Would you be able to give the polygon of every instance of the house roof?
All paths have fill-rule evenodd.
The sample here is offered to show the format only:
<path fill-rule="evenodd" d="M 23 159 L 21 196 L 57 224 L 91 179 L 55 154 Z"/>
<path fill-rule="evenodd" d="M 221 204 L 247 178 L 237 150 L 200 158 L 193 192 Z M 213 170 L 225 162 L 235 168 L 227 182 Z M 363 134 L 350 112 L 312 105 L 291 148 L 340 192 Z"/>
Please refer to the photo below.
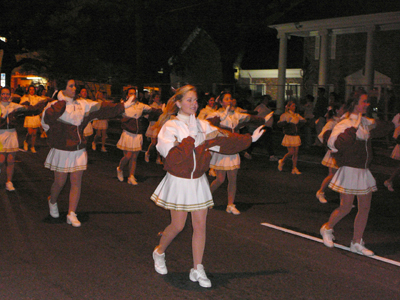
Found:
<path fill-rule="evenodd" d="M 319 32 L 325 30 L 329 30 L 329 33 L 338 35 L 341 34 L 364 32 L 368 31 L 372 26 L 377 30 L 383 31 L 392 30 L 400 30 L 400 11 L 395 12 L 379 13 L 375 14 L 351 16 L 327 19 L 321 19 L 308 21 L 304 21 L 272 25 L 268 27 L 276 29 L 278 33 L 287 34 L 293 36 L 306 37 L 319 35 Z"/>

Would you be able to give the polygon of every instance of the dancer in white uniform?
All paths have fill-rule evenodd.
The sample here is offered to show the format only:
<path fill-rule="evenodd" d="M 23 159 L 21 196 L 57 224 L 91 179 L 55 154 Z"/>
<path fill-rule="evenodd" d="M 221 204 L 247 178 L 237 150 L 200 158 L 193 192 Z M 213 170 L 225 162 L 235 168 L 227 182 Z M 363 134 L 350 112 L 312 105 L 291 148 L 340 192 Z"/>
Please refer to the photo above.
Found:
<path fill-rule="evenodd" d="M 121 120 L 121 126 L 123 131 L 116 147 L 122 150 L 124 155 L 117 168 L 117 177 L 120 182 L 124 181 L 123 170 L 126 165 L 129 164 L 129 176 L 127 182 L 132 185 L 138 185 L 135 175 L 137 157 L 142 149 L 143 139 L 141 124 L 140 119 L 144 115 L 152 112 L 161 114 L 161 109 L 158 110 L 140 102 L 136 98 L 136 88 L 131 87 L 127 91 L 127 95 L 126 99 L 133 97 L 134 101 L 133 105 L 126 109 Z"/>
<path fill-rule="evenodd" d="M 318 138 L 322 144 L 326 145 L 333 128 L 339 121 L 344 112 L 345 107 L 344 103 L 340 108 L 336 107 L 329 107 L 326 115 L 325 116 L 327 122 L 319 135 Z M 316 194 L 317 199 L 322 203 L 327 203 L 325 196 L 325 190 L 336 172 L 338 168 L 335 158 L 333 158 L 331 154 L 331 149 L 330 151 L 329 147 L 321 163 L 323 165 L 329 168 L 329 173 L 322 182 L 320 188 Z"/>
<path fill-rule="evenodd" d="M 263 131 L 261 127 L 256 130 L 252 137 L 247 135 L 230 134 L 226 136 L 220 133 L 218 129 L 212 126 L 206 121 L 196 119 L 195 115 L 198 107 L 196 89 L 190 84 L 177 90 L 175 95 L 168 101 L 165 111 L 160 117 L 155 127 L 162 126 L 158 136 L 157 149 L 165 159 L 164 169 L 168 172 L 154 192 L 151 198 L 157 205 L 170 210 L 171 216 L 171 223 L 163 232 L 159 244 L 153 252 L 153 257 L 156 271 L 160 274 L 167 274 L 167 268 L 165 262 L 165 251 L 172 241 L 184 228 L 188 212 L 191 212 L 193 231 L 192 245 L 194 266 L 191 270 L 189 277 L 192 282 L 199 282 L 200 286 L 207 288 L 211 287 L 211 282 L 207 277 L 202 262 L 206 238 L 206 226 L 207 208 L 213 206 L 213 201 L 207 178 L 205 174 L 209 166 L 209 162 L 211 157 L 210 150 L 217 150 L 228 153 L 233 153 L 245 149 L 262 135 Z"/>
<path fill-rule="evenodd" d="M 15 191 L 15 189 L 12 180 L 14 172 L 14 166 L 16 153 L 19 149 L 18 144 L 18 140 L 16 128 L 17 124 L 17 114 L 23 111 L 38 112 L 42 111 L 46 103 L 45 99 L 34 106 L 28 105 L 25 106 L 12 102 L 11 91 L 10 87 L 1 87 L 0 112 L 0 145 L 2 146 L 0 150 L 0 172 L 4 164 L 7 164 L 6 171 L 7 178 L 6 185 L 6 190 L 11 191 Z"/>
<path fill-rule="evenodd" d="M 71 183 L 69 197 L 69 205 L 67 219 L 67 223 L 75 227 L 81 226 L 81 222 L 77 219 L 76 210 L 80 197 L 83 172 L 87 167 L 87 163 L 86 140 L 82 132 L 89 122 L 95 119 L 106 119 L 114 117 L 120 114 L 133 103 L 133 97 L 124 104 L 120 103 L 116 104 L 104 102 L 100 103 L 92 101 L 80 100 L 75 100 L 75 90 L 76 92 L 75 80 L 70 79 L 62 82 L 57 86 L 62 90 L 58 93 L 58 100 L 52 102 L 48 104 L 43 113 L 42 120 L 42 125 L 48 136 L 48 143 L 51 148 L 45 162 L 45 166 L 54 172 L 54 181 L 51 188 L 51 194 L 48 199 L 48 203 L 50 211 L 50 215 L 55 218 L 59 217 L 57 199 L 65 184 L 69 173 Z"/>
<path fill-rule="evenodd" d="M 392 121 L 395 126 L 395 130 L 393 136 L 393 137 L 396 141 L 396 145 L 393 150 L 391 154 L 391 158 L 395 160 L 400 160 L 400 113 L 399 113 L 397 114 L 396 114 Z M 384 184 L 388 189 L 389 191 L 393 192 L 394 190 L 393 185 L 393 181 L 400 173 L 400 165 L 398 165 L 398 166 L 391 175 L 390 178 L 385 181 Z"/>
<path fill-rule="evenodd" d="M 241 214 L 234 204 L 237 186 L 237 174 L 240 167 L 240 158 L 238 153 L 230 155 L 226 155 L 221 153 L 214 153 L 210 163 L 210 168 L 214 168 L 216 175 L 216 179 L 211 184 L 211 189 L 212 193 L 219 188 L 228 176 L 228 202 L 226 211 L 235 215 Z M 232 105 L 232 96 L 230 92 L 223 92 L 220 96 L 222 107 L 217 111 L 208 115 L 206 119 L 214 125 L 231 132 L 238 132 L 241 127 L 246 123 L 251 122 L 258 125 L 265 124 L 266 120 L 272 117 L 270 113 L 265 119 L 237 112 Z"/>
<path fill-rule="evenodd" d="M 350 99 L 347 105 L 347 112 L 345 116 L 334 128 L 328 141 L 328 145 L 339 167 L 332 180 L 328 186 L 333 190 L 340 193 L 340 206 L 332 212 L 328 221 L 320 229 L 324 244 L 328 247 L 334 247 L 334 243 L 333 228 L 339 221 L 349 214 L 352 208 L 354 197 L 357 196 L 358 204 L 358 211 L 354 223 L 354 227 L 353 238 L 350 244 L 350 251 L 368 256 L 374 255 L 374 252 L 368 249 L 364 245 L 363 236 L 367 223 L 372 197 L 372 192 L 377 191 L 376 182 L 369 169 L 370 164 L 373 156 L 371 139 L 387 135 L 393 128 L 393 123 L 386 121 L 379 121 L 364 117 L 369 105 L 367 94 L 356 95 Z"/>
<path fill-rule="evenodd" d="M 28 152 L 29 142 L 31 146 L 30 149 L 32 153 L 36 153 L 35 145 L 37 136 L 37 132 L 41 125 L 40 120 L 40 115 L 41 111 L 35 113 L 31 116 L 25 116 L 24 127 L 28 129 L 28 132 L 24 141 L 24 150 Z M 28 104 L 34 106 L 40 102 L 45 101 L 46 97 L 35 95 L 36 91 L 35 86 L 31 85 L 28 88 L 28 94 L 23 96 L 21 99 L 20 104 L 25 105 L 23 104 Z"/>
<path fill-rule="evenodd" d="M 286 111 L 280 116 L 280 120 L 277 122 L 278 127 L 283 127 L 284 137 L 282 141 L 282 146 L 287 147 L 288 151 L 282 159 L 278 161 L 278 170 L 282 172 L 285 161 L 292 156 L 292 174 L 299 175 L 302 173 L 297 169 L 298 153 L 299 147 L 301 144 L 301 140 L 299 134 L 299 128 L 306 123 L 305 119 L 297 113 L 295 113 L 296 105 L 293 100 L 289 100 L 286 105 Z"/>

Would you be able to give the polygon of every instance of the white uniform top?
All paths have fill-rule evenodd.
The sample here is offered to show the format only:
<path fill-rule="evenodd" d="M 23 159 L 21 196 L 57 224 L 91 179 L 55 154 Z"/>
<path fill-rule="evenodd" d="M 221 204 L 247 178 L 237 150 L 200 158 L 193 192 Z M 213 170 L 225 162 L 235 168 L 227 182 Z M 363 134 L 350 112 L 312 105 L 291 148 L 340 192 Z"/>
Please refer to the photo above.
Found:
<path fill-rule="evenodd" d="M 158 135 L 158 141 L 156 147 L 160 154 L 165 158 L 168 154 L 170 149 L 174 147 L 176 142 L 179 143 L 185 138 L 189 136 L 189 129 L 188 124 L 189 120 L 189 116 L 178 114 L 177 117 L 166 122 L 161 129 Z M 217 134 L 219 129 L 213 126 L 209 122 L 202 120 L 196 119 L 198 131 L 198 133 L 195 139 L 195 145 L 196 147 L 202 143 L 210 136 L 214 133 Z M 212 150 L 218 150 L 217 148 Z"/>
<path fill-rule="evenodd" d="M 141 117 L 142 115 L 147 113 L 151 111 L 152 109 L 153 108 L 148 105 L 144 104 L 138 101 L 135 101 L 133 105 L 128 108 L 126 108 L 124 113 L 123 114 L 124 117 L 134 118 L 137 119 Z"/>
<path fill-rule="evenodd" d="M 21 105 L 13 102 L 0 102 L 0 108 L 1 116 L 2 118 L 6 118 L 9 114 L 16 110 L 20 109 L 25 107 Z"/>
<path fill-rule="evenodd" d="M 208 115 L 216 111 L 217 110 L 213 108 L 208 105 L 207 106 L 200 110 L 198 117 L 198 119 L 199 119 L 203 120 L 207 118 Z"/>
<path fill-rule="evenodd" d="M 225 110 L 226 109 L 222 108 L 207 116 L 207 119 L 211 119 L 217 116 L 221 119 L 220 124 L 222 126 L 226 128 L 229 128 L 233 132 L 237 125 L 241 123 L 246 122 L 250 120 L 250 115 L 237 112 L 236 110 L 234 111 L 229 111 L 227 116 L 225 118 Z"/>
<path fill-rule="evenodd" d="M 21 99 L 20 103 L 23 103 L 27 101 L 33 106 L 37 104 L 41 101 L 45 99 L 46 99 L 46 97 L 35 95 L 31 95 L 27 94 L 29 95 L 24 95 Z"/>

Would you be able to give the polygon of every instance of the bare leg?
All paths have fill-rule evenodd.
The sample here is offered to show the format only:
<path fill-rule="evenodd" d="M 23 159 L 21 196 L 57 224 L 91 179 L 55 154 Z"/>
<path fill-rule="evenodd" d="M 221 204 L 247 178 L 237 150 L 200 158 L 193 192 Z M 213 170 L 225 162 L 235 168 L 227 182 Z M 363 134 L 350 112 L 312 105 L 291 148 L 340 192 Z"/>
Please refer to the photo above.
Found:
<path fill-rule="evenodd" d="M 191 212 L 192 220 L 193 233 L 192 240 L 192 246 L 193 258 L 194 268 L 197 269 L 197 264 L 202 264 L 202 260 L 204 252 L 206 240 L 206 230 L 207 208 L 202 210 L 196 211 Z"/>
<path fill-rule="evenodd" d="M 332 168 L 329 168 L 329 173 L 327 177 L 322 181 L 321 186 L 319 190 L 319 192 L 324 193 L 325 190 L 329 184 L 333 177 L 336 172 L 336 169 Z"/>
<path fill-rule="evenodd" d="M 216 175 L 216 179 L 212 182 L 210 186 L 211 192 L 212 193 L 214 193 L 215 190 L 219 188 L 221 184 L 225 181 L 226 173 L 228 173 L 224 170 L 215 170 Z"/>
<path fill-rule="evenodd" d="M 35 146 L 37 135 L 37 130 L 39 129 L 35 128 L 28 128 L 28 131 L 31 136 L 31 147 L 34 148 Z"/>
<path fill-rule="evenodd" d="M 6 157 L 6 153 L 0 153 L 0 172 L 2 167 L 5 163 Z"/>
<path fill-rule="evenodd" d="M 6 171 L 7 175 L 7 180 L 8 182 L 12 181 L 13 176 L 14 172 L 15 156 L 15 152 L 11 153 L 10 152 L 7 156 L 7 167 Z"/>
<path fill-rule="evenodd" d="M 292 162 L 293 166 L 292 164 L 292 169 L 295 169 L 297 167 L 298 153 L 299 147 L 293 147 L 292 150 L 293 148 Z"/>
<path fill-rule="evenodd" d="M 234 203 L 237 187 L 237 177 L 238 169 L 236 169 L 232 170 L 226 171 L 228 179 L 228 205 L 230 205 Z"/>
<path fill-rule="evenodd" d="M 341 200 L 340 205 L 337 209 L 333 211 L 329 219 L 328 223 L 326 223 L 327 230 L 328 229 L 333 229 L 334 226 L 351 211 L 353 202 L 354 200 L 354 195 L 350 194 L 342 194 L 344 193 L 340 194 Z"/>
<path fill-rule="evenodd" d="M 294 147 L 287 147 L 288 151 L 288 153 L 286 153 L 282 159 L 282 162 L 285 162 L 285 160 L 292 156 L 293 156 L 294 152 Z"/>
<path fill-rule="evenodd" d="M 101 133 L 101 138 L 102 138 L 101 140 L 102 148 L 105 148 L 105 144 L 107 136 L 105 128 L 104 130 L 99 130 Z"/>
<path fill-rule="evenodd" d="M 372 196 L 372 192 L 371 192 L 366 195 L 359 195 L 357 196 L 358 200 L 358 212 L 355 219 L 354 223 L 354 227 L 353 242 L 360 243 L 361 239 L 362 239 L 363 235 L 368 219 L 370 208 Z"/>
<path fill-rule="evenodd" d="M 151 138 L 151 143 L 150 143 L 148 148 L 147 153 L 150 153 L 151 149 L 157 144 L 157 139 L 155 138 Z"/>
<path fill-rule="evenodd" d="M 124 170 L 123 169 L 128 162 L 130 162 L 131 158 L 132 158 L 133 152 L 131 151 L 123 151 L 124 155 L 122 159 L 120 160 L 119 167 L 120 170 Z"/>
<path fill-rule="evenodd" d="M 51 188 L 51 198 L 50 202 L 54 205 L 57 201 L 58 197 L 64 186 L 68 176 L 68 173 L 59 172 L 55 171 L 54 174 L 54 181 Z"/>
<path fill-rule="evenodd" d="M 101 131 L 100 129 L 96 129 L 96 133 L 94 137 L 93 142 L 94 143 L 96 144 L 98 140 L 101 136 Z"/>
<path fill-rule="evenodd" d="M 131 152 L 132 154 L 129 164 L 129 174 L 130 176 L 134 176 L 136 168 L 137 156 L 138 158 L 139 151 L 134 151 L 136 152 Z"/>
<path fill-rule="evenodd" d="M 400 167 L 399 165 L 391 175 L 389 179 L 387 181 L 391 183 L 394 179 L 394 178 L 400 174 Z"/>
<path fill-rule="evenodd" d="M 80 199 L 81 191 L 81 186 L 83 173 L 84 171 L 82 170 L 70 173 L 70 179 L 71 185 L 69 197 L 69 208 L 68 213 L 72 211 L 72 212 L 76 212 L 76 210 L 78 203 Z"/>
<path fill-rule="evenodd" d="M 174 239 L 183 229 L 185 227 L 187 216 L 188 213 L 184 211 L 178 211 L 172 210 L 170 211 L 171 217 L 171 222 L 165 229 L 162 234 L 159 245 L 156 249 L 158 254 L 163 254 Z"/>

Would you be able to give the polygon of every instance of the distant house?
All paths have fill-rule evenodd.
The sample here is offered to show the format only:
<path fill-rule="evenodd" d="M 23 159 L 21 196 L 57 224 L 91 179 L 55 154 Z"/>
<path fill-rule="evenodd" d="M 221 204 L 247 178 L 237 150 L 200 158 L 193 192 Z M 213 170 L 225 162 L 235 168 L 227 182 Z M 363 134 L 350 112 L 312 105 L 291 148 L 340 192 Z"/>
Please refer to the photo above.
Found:
<path fill-rule="evenodd" d="M 303 76 L 305 93 L 315 94 L 318 87 L 324 87 L 330 91 L 334 91 L 342 95 L 348 95 L 350 91 L 362 86 L 368 90 L 377 89 L 381 91 L 387 90 L 387 79 L 382 85 L 379 74 L 383 74 L 389 78 L 394 87 L 400 87 L 400 12 L 382 13 L 327 19 L 273 25 L 269 26 L 277 30 L 280 44 L 278 74 L 278 109 L 283 111 L 285 92 L 284 86 L 287 55 L 287 41 L 290 36 L 304 37 L 304 59 Z M 361 70 L 362 76 L 359 82 L 354 81 L 355 74 Z M 353 78 L 350 84 L 351 75 Z"/>
<path fill-rule="evenodd" d="M 240 69 L 237 73 L 237 84 L 240 86 L 245 86 L 249 87 L 252 92 L 252 96 L 259 96 L 269 94 L 274 99 L 276 99 L 278 94 L 278 69 L 250 70 L 242 70 Z M 302 69 L 286 69 L 286 73 L 285 92 L 285 100 L 292 99 L 299 100 L 301 95 L 302 81 Z"/>
<path fill-rule="evenodd" d="M 188 83 L 196 85 L 202 90 L 206 92 L 215 92 L 215 83 L 219 83 L 222 82 L 222 68 L 220 51 L 210 36 L 202 28 L 196 28 L 189 36 L 182 45 L 177 54 L 171 57 L 168 62 L 171 67 L 170 77 L 172 86 L 178 87 Z"/>

